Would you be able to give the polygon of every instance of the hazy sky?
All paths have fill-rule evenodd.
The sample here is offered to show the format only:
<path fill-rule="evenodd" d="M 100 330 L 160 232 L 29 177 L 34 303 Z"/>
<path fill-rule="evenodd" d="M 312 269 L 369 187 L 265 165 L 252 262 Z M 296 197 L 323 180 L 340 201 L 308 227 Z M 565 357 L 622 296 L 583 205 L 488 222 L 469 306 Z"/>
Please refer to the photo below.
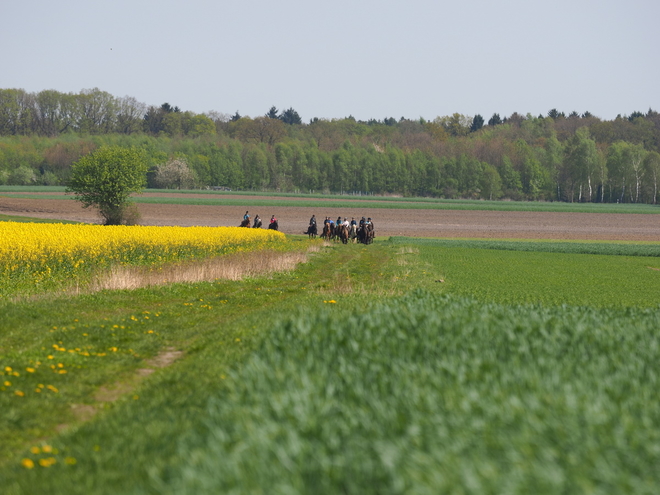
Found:
<path fill-rule="evenodd" d="M 660 110 L 660 1 L 654 0 L 290 0 L 0 0 L 0 88 L 21 88 L 34 93 L 48 88 L 68 93 L 96 87 L 117 97 L 130 96 L 149 105 L 169 104 L 198 113 L 211 111 L 255 117 L 265 114 L 273 104 L 280 110 L 294 107 L 306 123 L 313 117 L 332 119 L 352 115 L 358 119 L 397 117 L 432 119 L 457 112 L 470 116 L 481 114 L 487 121 L 495 111 L 503 117 L 515 112 L 547 115 L 548 110 L 589 112 L 606 120 L 635 111 Z"/>

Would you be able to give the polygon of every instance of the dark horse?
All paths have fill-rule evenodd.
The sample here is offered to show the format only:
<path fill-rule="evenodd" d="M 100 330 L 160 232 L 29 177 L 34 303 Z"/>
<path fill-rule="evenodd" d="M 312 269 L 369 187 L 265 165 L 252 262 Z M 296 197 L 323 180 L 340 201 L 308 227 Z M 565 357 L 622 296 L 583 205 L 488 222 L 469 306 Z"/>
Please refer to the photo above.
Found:
<path fill-rule="evenodd" d="M 277 230 L 278 230 L 278 222 L 276 221 L 269 223 L 268 229 Z"/>
<path fill-rule="evenodd" d="M 332 228 L 330 224 L 331 223 L 325 223 L 323 229 L 321 236 L 323 239 L 328 240 L 331 238 L 332 234 Z"/>
<path fill-rule="evenodd" d="M 250 226 L 250 220 L 248 217 L 241 222 L 240 227 L 245 227 L 249 228 Z"/>
<path fill-rule="evenodd" d="M 303 232 L 308 235 L 311 240 L 317 236 L 317 227 L 316 223 L 311 223 L 313 224 L 310 224 L 306 232 Z"/>
<path fill-rule="evenodd" d="M 369 224 L 365 224 L 358 228 L 357 234 L 358 242 L 365 244 L 369 244 L 373 242 L 375 235 L 374 229 L 372 224 L 368 223 Z"/>
<path fill-rule="evenodd" d="M 347 226 L 343 224 L 340 224 L 336 226 L 336 236 L 340 239 L 342 243 L 347 244 L 349 237 L 349 230 Z"/>

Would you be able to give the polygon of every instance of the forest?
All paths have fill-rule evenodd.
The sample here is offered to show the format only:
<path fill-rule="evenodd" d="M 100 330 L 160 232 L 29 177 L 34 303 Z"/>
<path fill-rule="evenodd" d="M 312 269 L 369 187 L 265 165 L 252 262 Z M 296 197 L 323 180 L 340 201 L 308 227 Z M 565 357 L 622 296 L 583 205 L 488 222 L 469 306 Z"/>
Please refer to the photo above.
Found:
<path fill-rule="evenodd" d="M 280 111 L 274 106 L 255 118 L 212 111 L 201 115 L 168 104 L 149 106 L 131 97 L 116 97 L 96 88 L 68 94 L 49 89 L 34 94 L 20 89 L 0 89 L 0 185 L 67 185 L 72 163 L 101 146 L 112 145 L 145 149 L 149 159 L 148 187 L 157 188 L 222 188 L 234 190 L 420 196 L 495 200 L 636 203 L 657 204 L 660 175 L 660 114 L 652 109 L 620 115 L 612 120 L 604 120 L 587 112 L 549 110 L 546 115 L 514 114 L 500 117 L 496 112 L 488 120 L 480 115 L 468 116 L 456 113 L 431 120 L 388 117 L 361 121 L 350 116 L 340 119 L 311 118 L 306 124 L 293 108 Z"/>

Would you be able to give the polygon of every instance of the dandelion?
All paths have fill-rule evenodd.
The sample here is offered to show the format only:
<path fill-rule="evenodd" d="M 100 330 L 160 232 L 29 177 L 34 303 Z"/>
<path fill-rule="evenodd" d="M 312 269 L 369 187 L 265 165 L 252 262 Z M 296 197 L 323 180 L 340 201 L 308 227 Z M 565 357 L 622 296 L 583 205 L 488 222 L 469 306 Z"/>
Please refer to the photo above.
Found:
<path fill-rule="evenodd" d="M 34 446 L 30 448 L 30 451 L 31 453 L 36 455 L 40 453 L 41 451 L 41 450 L 38 446 Z"/>
<path fill-rule="evenodd" d="M 3 383 L 5 387 L 10 387 L 12 385 L 11 382 L 7 381 L 3 381 L 5 382 Z"/>
<path fill-rule="evenodd" d="M 43 452 L 46 453 L 51 453 L 53 450 L 52 446 L 48 445 L 44 445 L 42 448 Z"/>
<path fill-rule="evenodd" d="M 55 458 L 54 457 L 51 457 L 47 458 L 43 458 L 38 460 L 39 465 L 43 467 L 49 467 L 53 465 L 57 462 Z"/>
<path fill-rule="evenodd" d="M 24 458 L 23 460 L 22 458 L 21 464 L 24 468 L 29 469 L 33 469 L 35 466 L 34 461 L 28 458 Z"/>
<path fill-rule="evenodd" d="M 35 369 L 31 367 L 27 367 L 26 370 L 26 371 L 30 373 L 34 373 L 35 371 Z"/>
<path fill-rule="evenodd" d="M 46 388 L 51 391 L 55 393 L 58 393 L 58 389 L 55 387 L 51 385 L 47 385 Z"/>
<path fill-rule="evenodd" d="M 14 392 L 14 393 L 16 396 L 23 397 L 25 396 L 25 393 L 23 391 L 17 390 L 15 391 Z"/>

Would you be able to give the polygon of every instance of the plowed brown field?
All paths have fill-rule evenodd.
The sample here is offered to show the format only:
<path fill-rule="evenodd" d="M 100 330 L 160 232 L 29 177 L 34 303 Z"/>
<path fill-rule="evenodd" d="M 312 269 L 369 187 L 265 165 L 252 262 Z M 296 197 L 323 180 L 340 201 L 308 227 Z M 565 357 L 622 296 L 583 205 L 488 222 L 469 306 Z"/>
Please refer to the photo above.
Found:
<path fill-rule="evenodd" d="M 305 231 L 310 217 L 315 213 L 320 227 L 325 217 L 372 217 L 378 238 L 393 236 L 410 236 L 456 238 L 493 238 L 603 240 L 660 241 L 660 215 L 636 214 L 470 211 L 445 210 L 365 209 L 356 210 L 324 207 L 292 207 L 262 207 L 249 209 L 252 216 L 259 213 L 265 226 L 273 213 L 278 218 L 281 231 L 290 234 L 301 234 Z M 142 225 L 213 226 L 238 226 L 245 211 L 244 206 L 216 206 L 153 204 L 138 204 Z M 8 195 L 0 195 L 0 214 L 97 223 L 99 218 L 94 209 L 83 209 L 77 201 L 44 199 L 36 192 L 31 199 L 15 198 Z M 161 196 L 165 195 L 148 193 L 143 196 Z M 271 199 L 265 195 L 254 199 Z"/>

